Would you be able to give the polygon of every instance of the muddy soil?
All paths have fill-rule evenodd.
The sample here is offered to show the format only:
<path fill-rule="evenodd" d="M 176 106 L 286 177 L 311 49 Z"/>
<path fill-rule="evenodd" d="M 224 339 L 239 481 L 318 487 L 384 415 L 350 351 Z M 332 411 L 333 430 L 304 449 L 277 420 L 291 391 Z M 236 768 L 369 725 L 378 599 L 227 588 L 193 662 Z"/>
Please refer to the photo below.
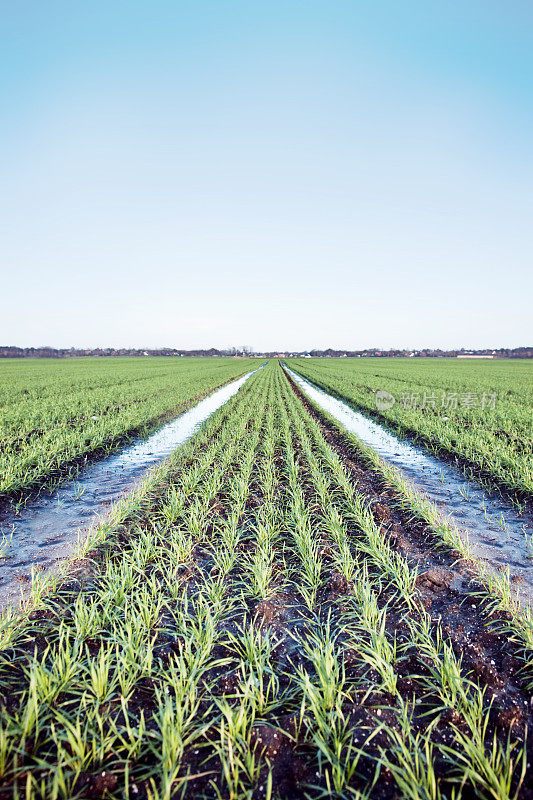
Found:
<path fill-rule="evenodd" d="M 282 362 L 283 368 L 327 395 L 341 402 L 356 414 L 375 424 L 379 428 L 399 441 L 431 456 L 436 454 L 440 462 L 453 468 L 467 481 L 478 481 L 480 485 L 490 487 L 487 494 L 496 500 L 500 498 L 503 502 L 503 508 L 519 507 L 527 511 L 529 517 L 533 516 L 533 498 L 531 494 L 518 489 L 513 489 L 495 476 L 472 461 L 443 447 L 438 441 L 431 440 L 404 425 L 399 421 L 393 422 L 385 417 L 376 409 L 369 408 L 350 401 L 342 395 L 308 379 L 295 372 Z M 369 386 L 355 384 L 357 388 L 363 388 L 375 398 L 376 390 Z M 509 440 L 513 437 L 508 431 L 498 430 L 498 436 Z M 464 419 L 462 424 L 469 425 Z"/>
<path fill-rule="evenodd" d="M 526 505 L 521 512 L 505 495 L 493 495 L 478 485 L 465 479 L 461 471 L 453 464 L 435 457 L 411 442 L 399 439 L 386 429 L 368 419 L 345 403 L 311 384 L 296 373 L 285 368 L 293 385 L 298 387 L 300 396 L 307 397 L 323 408 L 388 463 L 397 468 L 413 488 L 432 502 L 441 516 L 466 536 L 475 555 L 496 571 L 509 568 L 514 584 L 519 590 L 521 602 L 533 604 L 533 553 L 528 547 L 525 536 L 533 535 L 533 511 Z"/>
<path fill-rule="evenodd" d="M 240 632 L 248 626 L 270 638 L 272 646 L 268 672 L 260 686 L 265 693 L 270 679 L 276 681 L 276 704 L 252 725 L 247 747 L 257 753 L 261 771 L 251 798 L 265 798 L 267 773 L 270 765 L 275 796 L 287 799 L 330 796 L 311 741 L 315 723 L 307 708 L 302 708 L 296 678 L 300 669 L 312 675 L 314 668 L 304 644 L 327 623 L 335 633 L 351 693 L 342 708 L 353 742 L 362 749 L 350 789 L 363 790 L 376 775 L 376 767 L 384 753 L 391 757 L 391 731 L 399 731 L 399 697 L 382 691 L 379 674 L 361 660 L 357 641 L 346 626 L 352 612 L 354 587 L 334 567 L 332 544 L 320 524 L 320 505 L 312 486 L 304 450 L 293 427 L 292 442 L 323 564 L 323 579 L 315 607 L 311 613 L 300 595 L 298 576 L 302 566 L 292 546 L 289 527 L 283 527 L 276 548 L 272 584 L 267 598 L 254 598 L 245 590 L 249 583 L 248 562 L 256 542 L 251 524 L 266 500 L 259 482 L 253 482 L 239 526 L 242 534 L 236 549 L 235 565 L 225 578 L 226 595 L 233 601 L 217 623 L 217 640 L 201 684 L 198 717 L 212 726 L 198 743 L 186 747 L 174 796 L 198 797 L 229 797 L 214 747 L 218 714 L 215 702 L 225 700 L 236 707 L 242 695 L 242 659 L 238 644 Z M 398 552 L 419 569 L 418 603 L 431 614 L 435 632 L 440 624 L 444 634 L 462 660 L 464 675 L 485 688 L 491 707 L 487 736 L 505 744 L 509 734 L 521 741 L 533 725 L 532 695 L 524 686 L 520 655 L 507 638 L 490 631 L 475 595 L 475 577 L 470 565 L 437 548 L 432 532 L 397 509 L 394 494 L 382 487 L 378 475 L 365 465 L 349 442 L 321 417 L 293 383 L 293 388 L 311 415 L 319 422 L 325 439 L 341 457 L 358 492 L 370 503 L 376 523 Z M 453 787 L 443 749 L 451 739 L 451 723 L 466 733 L 465 721 L 456 711 L 439 712 L 422 679 L 431 672 L 423 654 L 412 644 L 406 616 L 409 612 L 385 581 L 379 585 L 379 608 L 387 608 L 386 634 L 403 648 L 395 665 L 400 698 L 413 704 L 412 733 L 425 732 L 432 721 L 436 776 L 443 778 L 446 795 L 450 797 Z M 211 503 L 208 529 L 179 574 L 179 586 L 192 605 L 216 576 L 216 531 L 228 517 L 232 501 L 222 489 Z M 49 633 L 62 621 L 69 621 L 81 586 L 74 580 L 63 586 L 54 605 L 45 612 L 35 612 L 26 640 L 17 646 L 10 661 L 10 681 L 24 681 L 24 668 L 36 652 L 43 657 L 49 642 Z M 165 609 L 156 627 L 155 657 L 164 663 L 184 653 L 185 644 L 172 609 L 176 607 L 176 595 L 163 595 Z M 118 769 L 80 774 L 76 788 L 82 798 L 100 798 L 119 793 Z M 130 720 L 143 716 L 155 730 L 157 684 L 149 677 L 137 683 L 129 705 Z M 275 503 L 284 508 L 289 494 L 282 443 L 277 443 L 273 461 L 277 472 Z M 372 798 L 395 800 L 401 795 L 389 770 L 380 769 L 371 793 Z M 128 796 L 144 799 L 154 795 L 149 782 L 138 776 L 138 765 L 132 765 Z M 119 561 L 131 543 L 131 533 L 126 528 L 116 543 L 111 558 Z M 143 578 L 163 581 L 162 567 L 155 563 L 145 565 Z M 111 702 L 105 714 L 116 725 L 125 723 L 118 703 Z M 98 569 L 84 584 L 84 593 L 97 599 Z M 102 647 L 109 632 L 103 632 L 86 643 L 94 655 Z M 15 712 L 17 700 L 8 692 L 2 694 L 0 704 Z M 526 780 L 519 794 L 520 800 L 533 799 L 533 786 Z M 13 797 L 13 785 L 0 788 L 0 800 Z M 528 765 L 533 760 L 532 740 L 528 741 Z M 239 463 L 228 467 L 228 476 L 238 473 Z M 355 527 L 348 532 L 355 543 L 360 533 Z M 467 786 L 463 800 L 473 800 L 474 794 Z M 64 695 L 62 702 L 68 705 L 78 699 Z M 148 516 L 139 528 L 151 527 Z M 147 755 L 139 773 L 150 763 Z"/>
<path fill-rule="evenodd" d="M 66 559 L 74 555 L 92 527 L 103 519 L 113 504 L 142 481 L 149 470 L 168 458 L 178 446 L 191 437 L 202 423 L 234 395 L 253 372 L 251 372 L 211 392 L 188 410 L 146 438 L 130 444 L 119 452 L 100 459 L 94 459 L 81 471 L 76 479 L 63 482 L 54 492 L 33 496 L 17 513 L 13 508 L 5 506 L 0 516 L 0 537 L 5 536 L 9 543 L 5 557 L 0 559 L 0 610 L 10 605 L 16 605 L 28 592 L 32 577 L 32 569 L 38 572 L 51 572 Z"/>

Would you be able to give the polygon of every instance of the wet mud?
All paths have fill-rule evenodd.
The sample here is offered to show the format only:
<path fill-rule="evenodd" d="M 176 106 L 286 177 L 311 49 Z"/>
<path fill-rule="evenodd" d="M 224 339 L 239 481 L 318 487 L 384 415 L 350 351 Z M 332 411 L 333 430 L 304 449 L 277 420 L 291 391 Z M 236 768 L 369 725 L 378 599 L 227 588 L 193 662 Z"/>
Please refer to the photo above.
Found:
<path fill-rule="evenodd" d="M 27 593 L 32 580 L 32 568 L 37 571 L 50 570 L 61 561 L 74 555 L 90 528 L 99 522 L 115 502 L 132 489 L 145 477 L 148 471 L 169 457 L 176 448 L 192 436 L 203 422 L 235 394 L 255 370 L 215 391 L 190 409 L 145 439 L 129 445 L 119 452 L 91 463 L 74 480 L 62 483 L 55 491 L 30 499 L 18 514 L 6 506 L 0 514 L 0 542 L 4 541 L 3 549 L 4 557 L 0 557 L 0 609 L 16 603 Z"/>
<path fill-rule="evenodd" d="M 398 469 L 411 486 L 432 502 L 442 517 L 464 534 L 477 558 L 499 570 L 509 568 L 512 581 L 524 599 L 533 603 L 533 551 L 527 542 L 533 534 L 533 514 L 529 508 L 520 513 L 514 504 L 502 496 L 491 494 L 474 482 L 466 480 L 460 469 L 438 458 L 432 456 L 423 449 L 396 436 L 374 421 L 353 409 L 347 404 L 315 386 L 293 371 L 284 367 L 294 382 L 306 396 L 340 422 L 348 431 L 374 450 L 385 461 Z"/>
<path fill-rule="evenodd" d="M 238 707 L 243 695 L 243 631 L 254 630 L 269 647 L 266 672 L 255 680 L 265 697 L 274 684 L 275 703 L 252 725 L 247 746 L 257 757 L 259 772 L 254 788 L 246 795 L 255 800 L 266 797 L 266 778 L 270 772 L 276 798 L 308 798 L 332 796 L 319 767 L 312 739 L 314 720 L 298 693 L 298 675 L 315 672 L 305 644 L 326 625 L 335 638 L 349 690 L 341 708 L 353 744 L 362 750 L 347 796 L 356 796 L 375 779 L 370 796 L 384 800 L 396 800 L 401 792 L 388 769 L 375 770 L 383 755 L 391 757 L 394 734 L 402 734 L 399 719 L 402 701 L 412 706 L 411 729 L 414 736 L 431 730 L 436 777 L 444 782 L 444 797 L 454 796 L 445 748 L 452 743 L 451 728 L 469 733 L 461 712 L 442 707 L 427 689 L 432 666 L 414 641 L 408 622 L 418 609 L 431 615 L 431 635 L 443 635 L 461 661 L 462 674 L 485 689 L 489 714 L 486 739 L 504 745 L 510 735 L 522 742 L 533 724 L 531 691 L 524 687 L 521 658 L 507 638 L 490 629 L 475 597 L 470 565 L 437 548 L 430 531 L 396 508 L 393 493 L 383 487 L 377 474 L 366 466 L 349 440 L 325 420 L 293 382 L 293 388 L 311 416 L 320 424 L 323 436 L 342 460 L 354 486 L 370 505 L 374 519 L 396 550 L 419 569 L 415 606 L 409 610 L 385 580 L 374 583 L 380 609 L 386 611 L 386 636 L 398 644 L 398 657 L 393 664 L 399 691 L 394 695 L 383 690 L 379 673 L 361 659 L 361 647 L 367 634 L 350 630 L 348 623 L 354 607 L 354 585 L 336 570 L 332 553 L 334 545 L 323 529 L 321 504 L 313 488 L 308 461 L 294 425 L 291 429 L 293 451 L 323 566 L 321 586 L 312 612 L 303 602 L 298 579 L 302 566 L 297 552 L 291 545 L 290 523 L 281 524 L 273 564 L 274 579 L 266 597 L 250 597 L 248 562 L 258 543 L 252 526 L 267 501 L 284 510 L 290 495 L 283 446 L 279 436 L 273 449 L 274 495 L 267 499 L 258 478 L 252 481 L 245 509 L 237 522 L 240 535 L 235 550 L 235 565 L 224 577 L 224 609 L 217 617 L 214 644 L 199 683 L 197 716 L 207 726 L 205 736 L 185 748 L 173 797 L 231 797 L 221 776 L 220 761 L 214 745 L 220 738 L 217 730 L 220 702 Z M 154 660 L 165 664 L 188 655 L 181 616 L 176 611 L 176 597 L 186 598 L 181 607 L 201 620 L 207 588 L 220 579 L 216 559 L 218 533 L 230 516 L 233 502 L 225 483 L 239 472 L 240 462 L 229 463 L 225 482 L 210 504 L 208 520 L 188 562 L 182 564 L 171 594 L 162 563 L 146 563 L 141 580 L 153 580 L 162 587 L 163 611 L 142 646 L 154 648 Z M 71 623 L 78 589 L 64 585 L 52 609 L 33 613 L 33 628 L 12 659 L 12 682 L 25 679 L 24 668 L 37 652 L 44 660 L 49 634 L 62 622 Z M 140 678 L 131 693 L 128 710 L 132 720 L 155 719 L 158 706 L 157 684 L 150 678 Z M 117 776 L 112 772 L 82 772 L 75 787 L 80 797 L 99 798 L 120 790 Z M 132 774 L 128 796 L 147 798 L 153 795 L 149 782 Z M 120 562 L 133 541 L 129 530 L 121 532 L 109 558 Z M 91 654 L 97 654 L 113 634 L 106 629 L 86 642 Z M 105 723 L 125 724 L 117 702 L 108 704 Z M 533 787 L 525 780 L 519 794 L 520 800 L 533 798 Z M 155 506 L 139 526 L 148 530 L 159 509 Z M 97 574 L 94 587 L 87 586 L 84 594 L 98 603 Z M 348 531 L 350 542 L 355 545 L 361 533 L 354 524 Z M 6 694 L 0 702 L 16 711 L 16 700 Z M 0 788 L 0 798 L 12 797 L 13 787 Z M 254 475 L 260 475 L 261 455 L 255 456 Z M 469 800 L 477 795 L 466 785 L 462 797 Z M 533 753 L 530 739 L 527 745 L 528 774 Z M 76 695 L 64 695 L 62 702 L 76 702 Z M 195 504 L 194 492 L 185 502 Z"/>

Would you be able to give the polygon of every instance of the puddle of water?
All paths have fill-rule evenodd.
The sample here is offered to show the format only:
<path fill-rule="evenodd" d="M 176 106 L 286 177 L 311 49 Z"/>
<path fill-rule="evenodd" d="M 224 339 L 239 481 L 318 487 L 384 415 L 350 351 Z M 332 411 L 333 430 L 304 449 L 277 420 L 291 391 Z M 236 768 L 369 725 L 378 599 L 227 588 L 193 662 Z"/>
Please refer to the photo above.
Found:
<path fill-rule="evenodd" d="M 8 537 L 13 534 L 8 552 L 9 558 L 0 558 L 0 608 L 16 603 L 20 599 L 21 587 L 28 586 L 32 565 L 42 569 L 49 569 L 60 560 L 73 555 L 77 549 L 79 540 L 99 515 L 105 514 L 113 503 L 142 480 L 149 469 L 169 457 L 176 448 L 190 438 L 212 414 L 234 396 L 249 377 L 258 370 L 253 370 L 235 381 L 220 388 L 176 419 L 165 425 L 146 439 L 132 445 L 117 453 L 91 464 L 73 481 L 65 482 L 52 493 L 43 495 L 27 503 L 18 515 L 8 512 L 0 518 L 0 542 L 3 534 Z"/>
<path fill-rule="evenodd" d="M 533 532 L 533 519 L 530 512 L 519 513 L 515 506 L 501 497 L 487 493 L 481 486 L 467 480 L 459 469 L 436 458 L 408 441 L 403 441 L 382 426 L 356 411 L 347 404 L 315 386 L 284 365 L 287 371 L 308 397 L 334 417 L 351 433 L 355 434 L 362 442 L 371 447 L 386 461 L 400 470 L 406 480 L 417 490 L 433 502 L 441 515 L 462 531 L 467 533 L 470 545 L 476 556 L 494 567 L 510 567 L 512 577 L 517 581 L 521 595 L 533 601 L 533 559 L 529 558 L 525 535 L 531 536 Z"/>

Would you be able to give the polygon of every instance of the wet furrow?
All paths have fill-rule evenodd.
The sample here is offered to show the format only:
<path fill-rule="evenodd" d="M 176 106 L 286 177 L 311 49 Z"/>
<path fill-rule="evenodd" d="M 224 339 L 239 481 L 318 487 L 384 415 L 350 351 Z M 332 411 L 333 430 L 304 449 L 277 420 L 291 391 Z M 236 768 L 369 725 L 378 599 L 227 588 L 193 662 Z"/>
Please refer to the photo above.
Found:
<path fill-rule="evenodd" d="M 525 736 L 532 726 L 531 693 L 515 644 L 488 622 L 477 601 L 465 603 L 453 585 L 421 583 L 417 564 L 397 552 L 394 539 L 373 519 L 361 481 L 317 418 L 321 414 L 275 363 L 258 375 L 202 429 L 187 448 L 187 457 L 164 475 L 143 510 L 124 520 L 95 562 L 90 582 L 66 582 L 18 629 L 9 630 L 1 661 L 3 758 L 0 762 L 0 800 L 24 795 L 30 800 L 48 800 L 61 779 L 62 797 L 271 798 L 377 797 L 387 800 L 405 796 L 405 775 L 413 775 L 411 800 L 446 797 L 496 797 L 500 800 L 533 800 L 530 778 L 531 747 Z M 405 537 L 415 531 L 407 521 Z"/>
<path fill-rule="evenodd" d="M 18 601 L 31 579 L 31 569 L 48 570 L 60 561 L 73 555 L 91 527 L 98 523 L 115 501 L 131 490 L 146 476 L 147 472 L 170 456 L 176 448 L 188 440 L 211 415 L 229 401 L 256 370 L 252 370 L 240 378 L 218 389 L 174 420 L 165 425 L 149 437 L 103 459 L 93 462 L 72 481 L 66 481 L 55 490 L 31 500 L 18 512 L 8 510 L 0 518 L 0 541 L 4 557 L 0 557 L 0 609 Z"/>
<path fill-rule="evenodd" d="M 433 503 L 440 515 L 459 530 L 477 557 L 497 569 L 509 568 L 512 582 L 519 590 L 521 597 L 533 602 L 533 554 L 530 537 L 533 533 L 533 519 L 529 511 L 521 512 L 502 496 L 490 494 L 478 484 L 466 479 L 460 470 L 407 441 L 401 439 L 344 402 L 330 395 L 284 365 L 285 369 L 309 399 L 341 423 L 346 430 L 372 449 L 386 462 L 398 469 L 411 486 Z"/>

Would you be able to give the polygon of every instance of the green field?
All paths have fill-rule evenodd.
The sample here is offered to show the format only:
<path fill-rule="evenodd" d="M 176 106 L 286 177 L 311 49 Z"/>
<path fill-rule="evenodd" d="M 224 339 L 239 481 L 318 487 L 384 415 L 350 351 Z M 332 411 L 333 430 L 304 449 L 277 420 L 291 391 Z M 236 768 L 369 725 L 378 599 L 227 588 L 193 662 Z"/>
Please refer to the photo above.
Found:
<path fill-rule="evenodd" d="M 30 359 L 0 360 L 0 495 L 9 495 L 34 487 L 48 485 L 76 461 L 93 454 L 107 452 L 133 434 L 143 434 L 163 420 L 179 414 L 208 392 L 258 366 L 261 362 L 256 359 L 186 358 L 128 358 L 48 360 Z"/>
<path fill-rule="evenodd" d="M 500 485 L 530 496 L 533 492 L 533 362 L 526 360 L 493 360 L 351 358 L 325 359 L 287 359 L 287 365 L 327 391 L 347 401 L 357 408 L 375 415 L 395 429 L 418 439 L 436 453 L 456 456 L 473 474 L 491 479 Z M 378 410 L 375 395 L 379 389 L 390 393 L 396 401 L 391 408 Z"/>
<path fill-rule="evenodd" d="M 427 800 L 486 798 L 492 800 L 531 797 L 531 712 L 533 627 L 532 616 L 516 607 L 502 581 L 484 581 L 439 531 L 414 519 L 414 510 L 400 510 L 397 497 L 316 412 L 305 408 L 276 360 L 260 370 L 182 447 L 104 521 L 85 548 L 85 558 L 50 592 L 37 580 L 24 616 L 6 615 L 0 628 L 0 798 L 227 798 L 231 800 L 334 797 Z M 200 384 L 203 366 L 191 363 L 190 397 Z M 187 365 L 169 364 L 159 379 L 164 384 Z M 243 362 L 228 362 L 227 370 L 242 371 Z M 153 385 L 143 371 L 139 363 L 139 383 Z M 463 581 L 459 596 L 449 575 Z M 410 548 L 401 547 L 398 529 Z"/>

